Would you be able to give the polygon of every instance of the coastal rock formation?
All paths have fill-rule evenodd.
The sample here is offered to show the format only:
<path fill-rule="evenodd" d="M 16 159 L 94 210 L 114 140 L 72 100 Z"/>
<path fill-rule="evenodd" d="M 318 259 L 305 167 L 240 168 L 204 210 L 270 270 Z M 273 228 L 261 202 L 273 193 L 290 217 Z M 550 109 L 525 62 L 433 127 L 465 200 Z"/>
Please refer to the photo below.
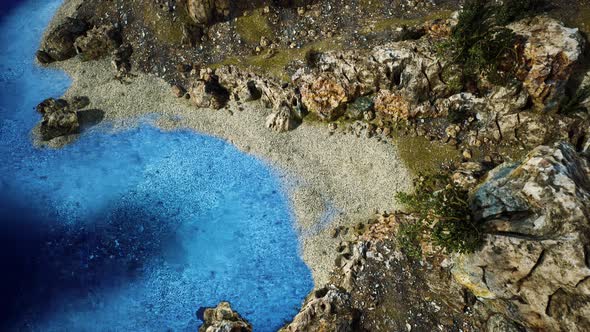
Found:
<path fill-rule="evenodd" d="M 42 63 L 50 63 L 56 61 L 63 61 L 75 56 L 77 53 L 74 44 L 76 39 L 84 34 L 89 28 L 86 22 L 75 18 L 67 18 L 64 22 L 59 25 L 53 30 L 48 33 L 40 49 L 37 53 L 37 59 Z"/>
<path fill-rule="evenodd" d="M 280 330 L 280 332 L 296 332 L 319 331 L 351 332 L 358 331 L 358 326 L 359 312 L 352 308 L 350 296 L 349 294 L 333 286 L 328 287 L 314 291 L 310 297 L 306 301 L 301 310 L 295 317 L 292 322 Z"/>
<path fill-rule="evenodd" d="M 36 107 L 37 111 L 43 115 L 43 117 L 40 128 L 41 140 L 48 141 L 56 137 L 79 133 L 80 126 L 76 110 L 71 106 L 69 102 L 63 99 L 56 99 L 50 98 L 45 100 Z"/>
<path fill-rule="evenodd" d="M 584 40 L 578 29 L 568 28 L 554 19 L 544 16 L 538 16 L 511 24 L 509 28 L 525 40 L 522 47 L 524 65 L 518 74 L 537 108 L 548 110 L 553 110 L 557 108 L 559 102 L 563 95 L 567 83 L 583 52 Z"/>
<path fill-rule="evenodd" d="M 252 325 L 240 316 L 237 312 L 233 311 L 229 303 L 227 302 L 220 302 L 216 308 L 207 308 L 204 312 L 203 316 L 204 324 L 199 328 L 199 332 L 252 332 Z"/>
<path fill-rule="evenodd" d="M 521 164 L 506 164 L 492 171 L 485 182 L 475 190 L 473 200 L 473 211 L 489 233 L 482 249 L 475 253 L 456 257 L 453 272 L 455 279 L 469 289 L 494 311 L 499 312 L 528 327 L 535 329 L 569 331 L 582 331 L 589 325 L 590 299 L 590 268 L 586 253 L 590 244 L 590 163 L 588 159 L 577 154 L 573 147 L 563 142 L 552 147 L 542 145 L 530 152 Z"/>
<path fill-rule="evenodd" d="M 83 60 L 96 60 L 111 53 L 118 48 L 121 43 L 121 37 L 118 29 L 112 25 L 101 25 L 90 30 L 84 35 L 77 38 L 74 44 L 77 53 L 82 55 Z"/>

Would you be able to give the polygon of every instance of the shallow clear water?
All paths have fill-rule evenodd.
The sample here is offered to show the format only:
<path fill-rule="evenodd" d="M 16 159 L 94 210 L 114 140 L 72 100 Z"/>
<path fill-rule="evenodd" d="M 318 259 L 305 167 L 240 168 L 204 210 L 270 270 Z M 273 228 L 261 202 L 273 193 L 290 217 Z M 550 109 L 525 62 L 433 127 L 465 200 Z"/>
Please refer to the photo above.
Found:
<path fill-rule="evenodd" d="M 37 149 L 31 145 L 30 130 L 40 118 L 32 108 L 46 97 L 62 95 L 70 82 L 64 73 L 40 68 L 33 63 L 33 55 L 43 30 L 61 2 L 56 0 L 28 0 L 9 7 L 0 18 L 0 259 L 2 266 L 0 276 L 0 330 L 53 331 L 195 331 L 200 323 L 194 314 L 199 308 L 227 300 L 260 331 L 273 331 L 294 315 L 303 298 L 312 287 L 311 274 L 299 256 L 297 238 L 290 209 L 276 175 L 264 162 L 242 153 L 221 140 L 187 131 L 162 132 L 147 122 L 132 130 L 111 134 L 107 123 L 84 133 L 79 141 L 61 150 Z"/>

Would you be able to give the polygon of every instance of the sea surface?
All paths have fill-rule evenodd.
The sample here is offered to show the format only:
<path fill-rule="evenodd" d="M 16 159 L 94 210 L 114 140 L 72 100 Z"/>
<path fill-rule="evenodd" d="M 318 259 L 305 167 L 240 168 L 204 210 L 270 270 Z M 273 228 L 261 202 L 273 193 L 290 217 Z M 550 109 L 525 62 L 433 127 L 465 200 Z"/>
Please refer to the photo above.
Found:
<path fill-rule="evenodd" d="M 243 153 L 220 139 L 184 130 L 165 132 L 151 125 L 150 119 L 141 119 L 136 128 L 114 134 L 107 122 L 86 130 L 76 142 L 60 150 L 33 147 L 30 131 L 40 119 L 33 107 L 47 97 L 58 97 L 66 91 L 71 79 L 63 72 L 39 67 L 33 59 L 44 29 L 61 3 L 57 0 L 2 1 L 0 16 L 0 263 L 0 331 L 196 331 L 201 323 L 196 314 L 199 309 L 226 300 L 254 325 L 254 331 L 275 331 L 293 316 L 313 284 L 310 272 L 302 260 L 292 211 L 276 172 L 263 161 Z"/>

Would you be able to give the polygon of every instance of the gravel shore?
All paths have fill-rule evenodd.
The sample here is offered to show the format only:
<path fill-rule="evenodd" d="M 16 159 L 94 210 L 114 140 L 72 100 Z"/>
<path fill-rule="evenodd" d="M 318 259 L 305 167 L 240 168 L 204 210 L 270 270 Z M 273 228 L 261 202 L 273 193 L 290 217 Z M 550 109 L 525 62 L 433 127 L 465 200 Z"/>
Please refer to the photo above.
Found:
<path fill-rule="evenodd" d="M 189 129 L 227 140 L 243 151 L 267 161 L 279 174 L 292 205 L 302 246 L 302 256 L 312 271 L 316 286 L 326 283 L 336 255 L 334 248 L 340 240 L 330 235 L 330 229 L 342 225 L 348 226 L 364 221 L 378 211 L 389 211 L 398 208 L 393 195 L 396 191 L 408 190 L 411 185 L 411 174 L 399 157 L 396 147 L 392 143 L 342 134 L 330 135 L 326 124 L 314 123 L 304 123 L 295 130 L 287 133 L 275 133 L 265 127 L 265 118 L 271 113 L 257 102 L 231 106 L 221 110 L 197 109 L 184 99 L 178 99 L 173 96 L 167 83 L 151 74 L 135 73 L 126 85 L 114 79 L 114 72 L 108 60 L 89 62 L 72 59 L 51 66 L 66 71 L 74 81 L 65 96 L 89 96 L 91 104 L 88 108 L 104 110 L 106 122 L 113 124 L 113 130 L 121 130 L 138 125 L 141 119 L 154 114 L 159 115 L 155 124 L 164 130 Z M 53 21 L 53 25 L 72 12 L 79 0 L 66 0 Z"/>

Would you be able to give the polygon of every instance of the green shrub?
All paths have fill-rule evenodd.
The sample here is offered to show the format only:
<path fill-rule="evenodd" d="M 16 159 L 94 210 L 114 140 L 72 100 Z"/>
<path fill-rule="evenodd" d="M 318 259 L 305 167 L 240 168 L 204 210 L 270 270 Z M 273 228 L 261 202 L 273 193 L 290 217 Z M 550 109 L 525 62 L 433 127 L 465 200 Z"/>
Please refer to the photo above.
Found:
<path fill-rule="evenodd" d="M 409 256 L 417 257 L 421 255 L 420 243 L 429 242 L 436 248 L 448 253 L 458 252 L 462 253 L 475 251 L 480 245 L 483 238 L 480 228 L 471 217 L 468 201 L 468 192 L 454 184 L 447 176 L 439 175 L 432 176 L 420 176 L 415 181 L 415 192 L 411 194 L 399 193 L 396 196 L 399 202 L 405 205 L 407 209 L 417 217 L 417 222 L 401 224 L 398 236 L 398 243 Z"/>
<path fill-rule="evenodd" d="M 451 82 L 455 90 L 457 86 L 457 80 L 462 89 L 468 86 L 476 86 L 483 77 L 494 84 L 504 85 L 513 79 L 518 60 L 514 47 L 516 43 L 516 35 L 510 30 L 505 25 L 536 12 L 542 7 L 542 1 L 536 0 L 505 0 L 500 6 L 489 0 L 468 0 L 459 15 L 457 25 L 452 29 L 451 37 L 440 45 L 439 52 L 442 62 L 446 62 L 448 67 L 443 73 L 444 78 L 447 82 Z"/>
<path fill-rule="evenodd" d="M 548 4 L 546 0 L 504 0 L 502 5 L 497 7 L 496 14 L 496 21 L 498 25 L 506 25 L 526 17 L 536 14 L 540 12 L 546 8 Z"/>

